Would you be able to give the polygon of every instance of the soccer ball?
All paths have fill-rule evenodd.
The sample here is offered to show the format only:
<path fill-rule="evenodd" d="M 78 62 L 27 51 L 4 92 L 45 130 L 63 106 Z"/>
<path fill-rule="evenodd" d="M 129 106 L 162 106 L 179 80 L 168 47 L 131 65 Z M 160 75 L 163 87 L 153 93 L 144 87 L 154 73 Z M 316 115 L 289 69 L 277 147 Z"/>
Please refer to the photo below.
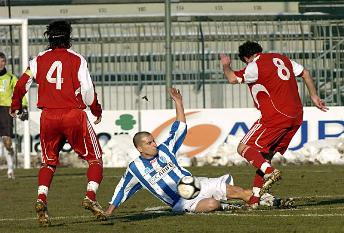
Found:
<path fill-rule="evenodd" d="M 200 192 L 201 186 L 200 182 L 196 177 L 192 176 L 183 176 L 185 177 L 181 178 L 177 186 L 178 194 L 183 198 L 188 200 L 197 197 Z"/>

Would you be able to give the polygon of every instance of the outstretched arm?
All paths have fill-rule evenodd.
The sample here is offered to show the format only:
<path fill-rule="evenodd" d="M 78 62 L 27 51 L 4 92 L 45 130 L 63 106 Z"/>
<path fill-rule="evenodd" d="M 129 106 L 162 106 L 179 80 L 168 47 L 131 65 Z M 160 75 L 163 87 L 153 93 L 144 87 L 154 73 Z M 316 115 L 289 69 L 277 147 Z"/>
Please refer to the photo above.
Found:
<path fill-rule="evenodd" d="M 315 86 L 312 78 L 308 70 L 304 69 L 303 72 L 302 77 L 306 85 L 313 103 L 319 109 L 324 112 L 326 112 L 328 109 L 325 104 L 323 100 L 321 100 L 317 94 Z"/>
<path fill-rule="evenodd" d="M 132 175 L 129 171 L 128 167 L 125 173 L 116 187 L 112 198 L 110 202 L 108 203 L 110 204 L 107 210 L 106 209 L 106 214 L 110 216 L 116 208 L 117 208 L 124 202 L 137 192 L 139 190 L 143 187 L 142 186 L 138 181 L 137 178 Z"/>
<path fill-rule="evenodd" d="M 240 82 L 238 82 L 238 78 L 235 74 L 233 69 L 232 71 L 231 65 L 231 61 L 230 57 L 223 54 L 220 55 L 221 61 L 222 66 L 223 64 L 223 70 L 225 75 L 227 79 L 230 84 L 236 84 Z"/>
<path fill-rule="evenodd" d="M 172 99 L 174 100 L 176 108 L 176 120 L 179 121 L 183 122 L 185 123 L 186 121 L 183 104 L 182 95 L 180 94 L 180 90 L 175 88 L 171 88 L 169 91 L 169 93 Z"/>

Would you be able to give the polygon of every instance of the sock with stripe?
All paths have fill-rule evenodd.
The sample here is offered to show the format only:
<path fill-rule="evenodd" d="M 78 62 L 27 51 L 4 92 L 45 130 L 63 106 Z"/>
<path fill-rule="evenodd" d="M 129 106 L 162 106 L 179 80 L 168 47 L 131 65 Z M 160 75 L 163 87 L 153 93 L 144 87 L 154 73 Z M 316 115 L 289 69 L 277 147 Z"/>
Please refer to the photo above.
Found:
<path fill-rule="evenodd" d="M 46 165 L 42 165 L 39 171 L 38 178 L 38 195 L 37 199 L 39 199 L 45 203 L 46 205 L 47 201 L 47 197 L 49 188 L 53 178 L 56 167 Z"/>
<path fill-rule="evenodd" d="M 87 173 L 88 180 L 86 196 L 93 201 L 97 200 L 96 199 L 96 193 L 99 186 L 103 178 L 103 165 L 99 162 L 93 162 L 89 164 L 89 167 Z"/>
<path fill-rule="evenodd" d="M 243 150 L 241 155 L 251 164 L 258 169 L 260 169 L 264 174 L 268 174 L 272 172 L 273 172 L 274 168 L 266 161 L 259 151 L 256 150 L 248 146 Z"/>
<path fill-rule="evenodd" d="M 256 172 L 253 182 L 253 190 L 252 188 L 253 195 L 250 197 L 249 204 L 259 203 L 260 201 L 260 195 L 259 195 L 262 185 L 263 187 L 264 179 L 264 174 L 259 168 Z"/>

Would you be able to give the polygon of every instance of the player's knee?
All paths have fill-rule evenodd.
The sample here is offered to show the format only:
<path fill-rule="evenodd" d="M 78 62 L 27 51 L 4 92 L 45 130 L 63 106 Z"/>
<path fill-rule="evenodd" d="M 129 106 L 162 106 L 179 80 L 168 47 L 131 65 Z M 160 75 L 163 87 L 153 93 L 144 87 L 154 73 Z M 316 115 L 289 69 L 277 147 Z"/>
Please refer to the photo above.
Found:
<path fill-rule="evenodd" d="M 97 164 L 103 166 L 103 162 L 101 158 L 99 159 L 95 159 L 89 160 L 87 161 L 89 165 Z"/>
<path fill-rule="evenodd" d="M 220 207 L 220 202 L 212 198 L 213 199 L 209 199 L 207 205 L 209 211 L 213 211 L 219 209 Z"/>
<path fill-rule="evenodd" d="M 10 150 L 12 147 L 12 141 L 10 137 L 4 137 L 3 140 L 4 147 L 8 150 Z"/>
<path fill-rule="evenodd" d="M 240 143 L 239 144 L 237 148 L 237 150 L 238 154 L 242 155 L 242 153 L 247 146 L 247 145 Z"/>
<path fill-rule="evenodd" d="M 47 165 L 49 164 L 42 163 L 41 165 L 41 169 L 44 168 L 50 169 L 53 173 L 54 172 L 56 171 L 56 166 L 52 165 Z"/>

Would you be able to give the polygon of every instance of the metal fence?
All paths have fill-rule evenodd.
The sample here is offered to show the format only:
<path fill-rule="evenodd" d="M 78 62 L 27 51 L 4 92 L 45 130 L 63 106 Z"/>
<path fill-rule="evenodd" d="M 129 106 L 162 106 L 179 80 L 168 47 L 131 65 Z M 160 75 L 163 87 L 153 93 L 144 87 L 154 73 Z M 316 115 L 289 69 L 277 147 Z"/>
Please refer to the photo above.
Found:
<path fill-rule="evenodd" d="M 344 100 L 344 36 L 344 20 L 319 20 L 299 19 L 265 20 L 259 19 L 235 20 L 227 17 L 217 21 L 204 21 L 172 22 L 173 79 L 173 85 L 182 90 L 186 108 L 221 108 L 252 107 L 253 103 L 246 85 L 229 85 L 224 78 L 218 57 L 220 53 L 229 54 L 233 60 L 233 67 L 238 70 L 244 66 L 237 57 L 238 46 L 247 40 L 255 40 L 260 43 L 265 51 L 282 53 L 302 64 L 312 72 L 320 96 L 330 105 L 342 105 Z M 118 23 L 99 23 L 73 24 L 73 45 L 72 49 L 80 53 L 87 59 L 92 77 L 96 84 L 98 94 L 105 110 L 156 109 L 165 109 L 165 31 L 163 22 L 125 23 Z M 10 39 L 10 30 L 8 26 L 0 26 L 0 32 L 1 50 L 5 52 L 14 63 L 13 70 L 15 74 L 19 74 L 20 54 L 18 27 L 12 26 L 12 43 Z M 29 56 L 33 57 L 46 48 L 47 43 L 43 36 L 45 25 L 29 25 Z M 306 90 L 300 79 L 299 86 L 300 94 L 305 105 L 311 105 Z M 30 92 L 32 108 L 36 101 L 36 88 L 32 88 Z M 142 100 L 147 95 L 148 101 Z"/>

